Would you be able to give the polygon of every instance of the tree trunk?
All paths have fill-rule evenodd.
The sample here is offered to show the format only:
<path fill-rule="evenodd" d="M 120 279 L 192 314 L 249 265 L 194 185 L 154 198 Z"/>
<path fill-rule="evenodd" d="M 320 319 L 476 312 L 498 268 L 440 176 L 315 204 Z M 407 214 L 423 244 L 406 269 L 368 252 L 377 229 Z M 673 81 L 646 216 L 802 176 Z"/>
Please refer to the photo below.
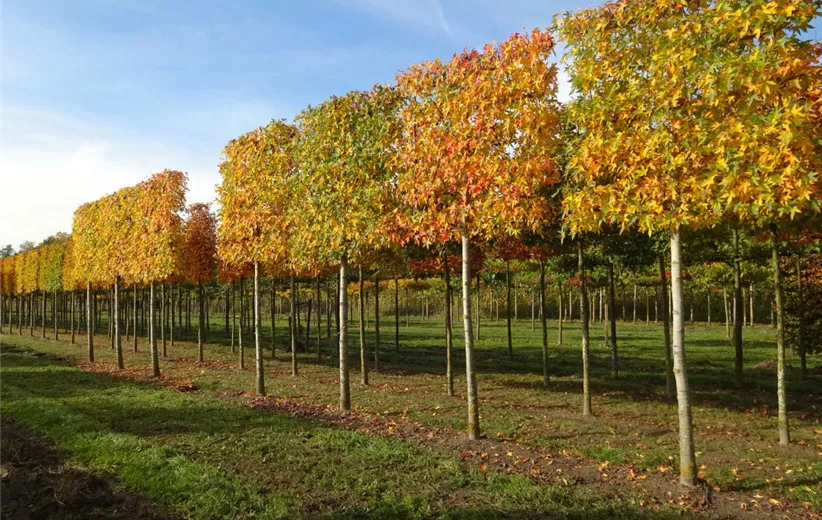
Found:
<path fill-rule="evenodd" d="M 298 376 L 297 345 L 298 333 L 299 333 L 297 321 L 297 290 L 295 276 L 293 270 L 290 275 L 290 331 L 291 353 L 292 377 Z"/>
<path fill-rule="evenodd" d="M 545 262 L 541 260 L 539 266 L 540 270 L 539 277 L 539 302 L 541 322 L 542 342 L 543 372 L 543 384 L 547 387 L 549 382 L 548 349 L 547 309 L 546 302 Z M 560 331 L 561 329 L 561 311 L 560 313 Z"/>
<path fill-rule="evenodd" d="M 583 416 L 588 416 L 592 415 L 591 404 L 589 365 L 589 346 L 590 342 L 589 331 L 589 306 L 586 275 L 584 261 L 584 246 L 581 239 L 578 243 L 578 268 L 580 283 L 580 319 L 582 360 L 583 368 Z"/>
<path fill-rule="evenodd" d="M 734 305 L 733 314 L 734 318 L 732 342 L 734 347 L 735 355 L 734 373 L 736 386 L 741 388 L 743 373 L 743 346 L 742 342 L 743 330 L 743 302 L 741 276 L 741 260 L 739 248 L 739 231 L 733 228 L 732 232 L 734 264 L 733 269 L 734 293 L 733 301 Z"/>
<path fill-rule="evenodd" d="M 253 302 L 254 310 L 255 353 L 256 359 L 256 391 L 258 396 L 266 396 L 262 340 L 261 336 L 260 295 L 260 287 L 259 262 L 254 262 L 254 298 Z"/>
<path fill-rule="evenodd" d="M 70 304 L 70 316 L 71 338 L 70 342 L 73 346 L 75 343 L 75 321 L 76 295 L 76 291 L 72 289 L 71 293 Z"/>
<path fill-rule="evenodd" d="M 339 372 L 340 394 L 340 411 L 347 412 L 351 411 L 350 388 L 349 379 L 347 342 L 348 338 L 348 324 L 347 320 L 339 318 L 347 316 L 348 312 L 348 295 L 347 288 L 348 284 L 347 273 L 347 256 L 344 254 L 341 259 L 340 268 L 339 288 L 338 292 L 339 296 L 339 311 L 337 315 L 337 321 L 339 329 Z"/>
<path fill-rule="evenodd" d="M 138 340 L 137 336 L 138 326 L 138 319 L 137 296 L 137 291 L 136 284 L 133 284 L 133 305 L 132 309 L 133 315 L 133 330 L 134 334 L 133 343 L 133 352 L 138 352 Z"/>
<path fill-rule="evenodd" d="M 727 287 L 723 284 L 723 298 L 724 314 L 726 331 L 726 335 L 729 340 L 731 339 L 730 314 L 729 304 L 728 300 L 727 291 Z"/>
<path fill-rule="evenodd" d="M 754 291 L 754 286 L 753 282 L 750 282 L 749 287 L 749 305 L 750 317 L 748 323 L 749 326 L 753 326 L 755 322 L 755 314 Z"/>
<path fill-rule="evenodd" d="M 508 354 L 509 360 L 513 359 L 512 339 L 511 320 L 511 307 L 512 303 L 511 298 L 511 280 L 510 261 L 506 260 L 506 314 L 507 336 Z"/>
<path fill-rule="evenodd" d="M 224 331 L 227 336 L 229 333 L 229 304 L 230 290 L 228 286 L 226 286 L 225 291 L 225 302 Z M 272 314 L 273 317 L 273 311 Z"/>
<path fill-rule="evenodd" d="M 674 330 L 673 343 L 674 372 L 676 380 L 679 428 L 680 468 L 680 484 L 689 487 L 695 485 L 696 465 L 692 432 L 692 417 L 690 403 L 684 343 L 684 327 L 683 304 L 681 269 L 681 245 L 680 232 L 677 228 L 671 235 L 671 271 L 673 314 L 673 326 Z"/>
<path fill-rule="evenodd" d="M 369 385 L 368 376 L 368 369 L 366 357 L 365 323 L 365 301 L 364 276 L 361 264 L 358 271 L 359 277 L 359 329 L 360 357 L 361 379 L 361 384 L 365 386 Z"/>
<path fill-rule="evenodd" d="M 609 304 L 610 337 L 611 355 L 611 376 L 614 378 L 618 377 L 618 350 L 616 314 L 615 297 L 615 278 L 613 262 L 609 262 L 609 269 L 608 273 L 609 281 L 609 288 L 608 292 Z"/>
<path fill-rule="evenodd" d="M 480 291 L 481 279 L 479 274 L 477 274 L 476 279 L 476 337 L 476 341 L 479 341 L 481 336 L 480 335 L 481 310 L 480 305 Z"/>
<path fill-rule="evenodd" d="M 322 327 L 321 318 L 322 314 L 321 309 L 321 281 L 319 276 L 316 277 L 316 298 L 317 334 L 317 363 L 320 364 L 322 359 L 321 347 L 322 333 Z M 273 326 L 273 319 L 272 321 L 272 328 Z"/>
<path fill-rule="evenodd" d="M 800 376 L 801 380 L 805 381 L 807 372 L 807 356 L 805 340 L 805 324 L 802 276 L 801 253 L 797 253 L 796 260 L 797 294 L 797 300 L 798 304 L 797 308 L 798 320 L 798 352 L 800 359 L 800 365 L 801 369 Z"/>
<path fill-rule="evenodd" d="M 665 362 L 666 397 L 670 400 L 674 400 L 675 390 L 674 371 L 672 353 L 671 328 L 668 304 L 669 299 L 667 291 L 668 287 L 668 283 L 665 276 L 665 263 L 664 254 L 661 253 L 658 258 L 661 291 L 660 292 L 660 301 L 658 306 L 662 311 L 662 320 L 664 336 Z"/>
<path fill-rule="evenodd" d="M 472 440 L 480 439 L 479 409 L 477 393 L 477 385 L 475 372 L 473 326 L 471 318 L 470 282 L 471 278 L 470 267 L 470 246 L 467 230 L 464 225 L 461 230 L 462 256 L 463 307 L 465 340 L 465 354 L 468 412 L 468 437 Z M 479 296 L 479 282 L 476 292 Z M 479 318 L 477 322 L 479 328 Z"/>
<path fill-rule="evenodd" d="M 395 315 L 395 351 L 399 351 L 399 293 L 398 276 L 394 276 L 394 293 Z"/>
<path fill-rule="evenodd" d="M 150 283 L 149 306 L 149 324 L 148 328 L 150 351 L 153 374 L 154 377 L 159 378 L 160 376 L 159 357 L 155 329 L 155 284 L 153 280 Z"/>
<path fill-rule="evenodd" d="M 379 371 L 379 357 L 380 335 L 380 305 L 379 301 L 380 289 L 380 280 L 378 275 L 375 275 L 374 279 L 375 287 L 374 313 L 375 325 L 374 363 L 375 362 L 374 370 L 377 374 Z"/>
<path fill-rule="evenodd" d="M 564 295 L 561 285 L 558 290 L 558 320 L 557 318 L 558 334 L 557 345 L 563 345 L 563 315 L 564 311 L 563 302 L 563 293 Z"/>
<path fill-rule="evenodd" d="M 636 325 L 637 321 L 637 286 L 638 285 L 634 284 L 633 289 L 633 324 Z"/>
<path fill-rule="evenodd" d="M 59 311 L 58 313 L 59 305 L 59 293 L 55 290 L 53 294 L 52 307 L 53 323 L 55 338 L 55 340 L 59 340 Z"/>
<path fill-rule="evenodd" d="M 92 295 L 91 282 L 87 282 L 86 287 L 86 308 L 87 330 L 87 338 L 88 358 L 89 362 L 94 362 L 94 328 L 93 323 L 94 317 L 94 313 L 92 309 Z"/>
<path fill-rule="evenodd" d="M 42 295 L 41 316 L 42 338 L 46 339 L 46 314 L 47 292 L 43 291 Z"/>
<path fill-rule="evenodd" d="M 776 333 L 777 355 L 778 420 L 779 432 L 779 445 L 786 445 L 790 444 L 790 434 L 787 414 L 785 372 L 784 322 L 784 300 L 782 284 L 782 275 L 779 263 L 779 253 L 778 248 L 779 242 L 776 224 L 769 225 L 772 260 L 772 265 L 776 306 L 776 315 L 777 329 Z"/>
<path fill-rule="evenodd" d="M 244 299 L 245 301 L 244 288 L 244 279 L 241 275 L 239 285 L 239 300 L 240 308 L 239 325 L 237 329 L 238 337 L 239 362 L 240 370 L 244 370 L 245 360 L 243 342 L 242 343 L 243 335 L 243 328 L 245 308 Z"/>
<path fill-rule="evenodd" d="M 443 252 L 445 290 L 445 317 L 446 349 L 446 388 L 448 396 L 454 396 L 454 385 L 452 365 L 453 331 L 452 324 L 451 301 L 452 296 L 451 291 L 451 278 L 447 252 Z"/>
<path fill-rule="evenodd" d="M 233 280 L 230 284 L 231 300 L 231 352 L 234 353 L 236 352 L 235 342 L 236 328 L 236 301 L 235 286 Z"/>
<path fill-rule="evenodd" d="M 198 285 L 198 359 L 201 363 L 204 359 L 205 328 L 204 317 L 204 294 L 202 281 Z"/>
<path fill-rule="evenodd" d="M 113 313 L 113 335 L 117 359 L 118 367 L 120 370 L 124 369 L 123 354 L 119 315 L 120 317 L 119 309 L 120 277 L 116 276 L 114 284 Z"/>
<path fill-rule="evenodd" d="M 711 300 L 711 292 L 710 287 L 707 291 L 707 324 L 710 326 L 712 322 L 711 317 L 711 307 L 712 309 Z"/>
<path fill-rule="evenodd" d="M 165 329 L 166 331 L 166 323 L 168 316 L 168 303 L 166 297 L 166 290 L 165 292 L 166 285 L 164 282 L 161 286 L 161 299 L 162 303 L 161 308 L 161 331 L 162 353 L 162 357 L 167 357 L 167 347 Z"/>

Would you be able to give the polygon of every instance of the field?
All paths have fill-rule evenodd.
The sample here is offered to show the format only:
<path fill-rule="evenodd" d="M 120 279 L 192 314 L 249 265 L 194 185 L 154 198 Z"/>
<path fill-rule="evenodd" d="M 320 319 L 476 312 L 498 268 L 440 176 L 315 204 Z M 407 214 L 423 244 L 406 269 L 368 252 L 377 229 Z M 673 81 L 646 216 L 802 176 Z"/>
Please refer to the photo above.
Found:
<path fill-rule="evenodd" d="M 244 335 L 246 369 L 241 371 L 221 321 L 213 317 L 204 363 L 197 363 L 196 330 L 173 346 L 161 361 L 162 379 L 152 380 L 146 338 L 140 338 L 137 354 L 123 338 L 127 370 L 118 373 L 107 336 L 96 336 L 96 364 L 85 363 L 85 336 L 72 346 L 62 334 L 60 341 L 5 334 L 2 339 L 3 517 L 22 518 L 6 506 L 16 478 L 25 477 L 26 457 L 10 457 L 10 453 L 49 453 L 50 464 L 84 474 L 83 481 L 109 485 L 99 517 L 120 517 L 263 518 L 291 517 L 606 518 L 651 518 L 688 516 L 718 518 L 815 517 L 822 508 L 822 430 L 818 386 L 822 363 L 811 358 L 808 381 L 801 382 L 797 367 L 788 368 L 788 392 L 793 444 L 785 449 L 777 446 L 774 330 L 764 324 L 745 328 L 745 384 L 736 389 L 733 378 L 733 352 L 722 325 L 689 324 L 686 333 L 698 462 L 703 486 L 685 494 L 676 485 L 677 443 L 675 405 L 665 400 L 661 325 L 620 323 L 620 376 L 612 380 L 600 323 L 592 326 L 593 419 L 582 418 L 578 323 L 565 323 L 563 345 L 557 345 L 556 322 L 549 331 L 551 383 L 543 388 L 539 334 L 528 319 L 514 323 L 514 359 L 508 360 L 504 321 L 483 321 L 478 356 L 481 426 L 487 438 L 473 443 L 464 439 L 465 409 L 460 327 L 455 330 L 456 397 L 445 396 L 444 328 L 440 318 L 401 320 L 399 350 L 394 350 L 393 320 L 383 320 L 379 374 L 371 370 L 369 387 L 360 386 L 357 326 L 350 331 L 353 413 L 341 416 L 337 411 L 338 379 L 332 347 L 323 339 L 318 364 L 315 338 L 299 356 L 300 375 L 291 377 L 290 354 L 284 352 L 286 321 L 277 321 L 277 360 L 271 359 L 270 328 L 265 328 L 267 398 L 254 398 L 253 335 Z M 60 500 L 53 471 L 37 481 L 55 493 L 32 493 L 26 506 L 69 511 L 84 489 Z M 368 327 L 369 360 L 373 360 L 373 327 Z"/>

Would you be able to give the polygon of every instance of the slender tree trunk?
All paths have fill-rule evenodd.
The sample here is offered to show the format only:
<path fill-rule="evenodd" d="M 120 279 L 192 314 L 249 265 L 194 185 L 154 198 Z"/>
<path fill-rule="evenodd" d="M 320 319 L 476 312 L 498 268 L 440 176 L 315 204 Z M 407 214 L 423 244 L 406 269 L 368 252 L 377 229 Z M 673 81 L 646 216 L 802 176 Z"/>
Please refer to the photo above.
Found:
<path fill-rule="evenodd" d="M 92 294 L 91 283 L 87 281 L 86 288 L 86 306 L 87 310 L 86 314 L 87 324 L 87 338 L 88 358 L 89 362 L 94 362 L 94 325 L 93 327 L 94 314 L 92 310 Z"/>
<path fill-rule="evenodd" d="M 228 286 L 226 286 L 225 291 L 225 302 L 224 331 L 227 336 L 230 328 L 229 325 L 229 304 L 230 290 Z M 273 310 L 272 315 L 273 317 Z"/>
<path fill-rule="evenodd" d="M 138 340 L 137 336 L 138 326 L 138 318 L 137 295 L 137 291 L 136 284 L 133 284 L 132 288 L 133 296 L 133 329 L 134 333 L 133 342 L 133 352 L 138 352 Z"/>
<path fill-rule="evenodd" d="M 361 264 L 358 271 L 359 277 L 359 325 L 360 349 L 361 384 L 365 386 L 369 385 L 368 374 L 368 369 L 366 357 L 365 321 L 365 301 L 364 276 Z"/>
<path fill-rule="evenodd" d="M 563 341 L 563 315 L 564 311 L 563 298 L 563 291 L 561 285 L 558 290 L 558 316 L 557 320 L 558 332 L 557 345 L 562 345 Z"/>
<path fill-rule="evenodd" d="M 473 327 L 471 315 L 470 285 L 471 275 L 470 271 L 471 263 L 470 247 L 467 229 L 463 226 L 461 230 L 462 252 L 463 311 L 464 319 L 467 395 L 468 407 L 468 438 L 475 441 L 480 438 L 479 408 L 475 370 Z M 479 282 L 476 292 L 479 296 Z M 479 328 L 479 318 L 477 322 Z"/>
<path fill-rule="evenodd" d="M 113 328 L 114 326 L 113 334 L 117 359 L 118 367 L 120 370 L 124 369 L 123 354 L 120 326 L 119 300 L 120 286 L 120 277 L 116 276 L 114 284 L 113 313 Z"/>
<path fill-rule="evenodd" d="M 374 357 L 375 367 L 374 365 L 374 370 L 377 374 L 379 371 L 379 357 L 380 335 L 380 305 L 379 301 L 380 289 L 380 280 L 377 274 L 374 278 L 375 288 L 374 314 L 375 322 L 375 334 Z"/>
<path fill-rule="evenodd" d="M 548 346 L 547 312 L 546 299 L 545 264 L 541 259 L 539 266 L 540 270 L 539 275 L 539 297 L 540 315 L 542 338 L 543 377 L 543 384 L 547 387 L 550 378 L 549 371 Z M 559 319 L 561 325 L 561 311 Z"/>
<path fill-rule="evenodd" d="M 614 378 L 618 377 L 618 350 L 616 314 L 615 297 L 615 275 L 613 262 L 609 262 L 609 269 L 608 273 L 609 281 L 609 287 L 608 292 L 610 315 L 610 332 L 611 360 L 611 376 Z"/>
<path fill-rule="evenodd" d="M 336 318 L 339 330 L 339 362 L 340 402 L 340 412 L 350 412 L 351 406 L 348 361 L 348 321 L 339 317 L 344 318 L 348 313 L 348 297 L 347 256 L 344 254 L 341 259 L 340 268 L 339 288 L 338 292 L 339 296 L 339 310 Z"/>
<path fill-rule="evenodd" d="M 260 285 L 259 262 L 254 262 L 254 320 L 255 342 L 256 370 L 256 391 L 258 396 L 266 396 L 263 350 L 261 335 L 261 318 L 260 313 L 261 309 L 260 300 Z"/>
<path fill-rule="evenodd" d="M 205 334 L 205 324 L 204 301 L 204 291 L 202 282 L 198 282 L 198 359 L 201 363 L 204 359 L 204 345 L 206 341 Z"/>
<path fill-rule="evenodd" d="M 508 352 L 509 360 L 513 359 L 512 339 L 511 320 L 511 307 L 512 303 L 511 298 L 511 280 L 510 261 L 506 260 L 506 313 L 507 335 Z"/>
<path fill-rule="evenodd" d="M 671 235 L 671 273 L 674 329 L 673 342 L 674 373 L 676 378 L 679 430 L 680 466 L 680 484 L 689 487 L 695 485 L 696 469 L 696 463 L 693 440 L 692 416 L 691 412 L 684 342 L 684 327 L 683 304 L 681 269 L 681 243 L 680 232 L 677 228 Z"/>
<path fill-rule="evenodd" d="M 313 307 L 313 302 L 310 297 L 306 303 L 307 310 L 306 311 L 306 322 L 305 345 L 305 352 L 308 352 L 308 346 L 310 342 L 311 318 Z M 310 292 L 310 285 L 309 290 Z"/>
<path fill-rule="evenodd" d="M 270 307 L 271 339 L 271 355 L 272 359 L 276 359 L 276 318 L 275 314 L 276 308 L 276 295 L 275 282 L 272 278 L 272 282 L 270 294 Z"/>
<path fill-rule="evenodd" d="M 297 290 L 294 272 L 292 271 L 290 275 L 290 330 L 291 354 L 292 376 L 294 377 L 298 376 L 297 347 L 297 340 L 299 332 L 297 321 Z"/>
<path fill-rule="evenodd" d="M 784 301 L 781 269 L 779 263 L 779 239 L 776 224 L 769 225 L 772 260 L 772 265 L 776 306 L 776 314 L 777 330 L 776 334 L 777 352 L 778 412 L 779 445 L 788 445 L 790 441 L 790 434 L 787 413 L 786 395 L 785 368 L 784 325 Z"/>
<path fill-rule="evenodd" d="M 317 333 L 317 363 L 320 364 L 322 360 L 321 343 L 322 337 L 322 327 L 321 318 L 322 314 L 321 309 L 321 281 L 319 276 L 316 277 L 316 299 Z"/>
<path fill-rule="evenodd" d="M 58 314 L 59 304 L 59 292 L 54 290 L 52 301 L 52 310 L 53 326 L 54 330 L 55 340 L 59 340 L 59 318 Z"/>
<path fill-rule="evenodd" d="M 649 288 L 646 286 L 644 290 L 645 294 L 645 301 L 646 321 L 646 326 L 650 326 L 650 303 Z"/>
<path fill-rule="evenodd" d="M 726 335 L 729 340 L 731 339 L 730 314 L 728 298 L 727 293 L 727 287 L 723 284 L 723 293 L 724 315 L 725 319 Z"/>
<path fill-rule="evenodd" d="M 707 324 L 710 326 L 712 322 L 711 311 L 712 307 L 711 302 L 711 292 L 710 288 L 708 288 L 707 293 Z"/>
<path fill-rule="evenodd" d="M 749 295 L 749 305 L 750 317 L 748 323 L 749 326 L 753 326 L 755 322 L 755 314 L 754 291 L 754 286 L 753 282 L 749 282 L 749 289 L 748 293 Z"/>
<path fill-rule="evenodd" d="M 665 274 L 665 263 L 664 254 L 661 253 L 658 258 L 660 279 L 660 300 L 659 307 L 662 311 L 662 319 L 664 336 L 665 362 L 666 396 L 669 400 L 673 400 L 675 395 L 675 387 L 672 351 L 671 330 L 670 317 L 668 313 L 668 302 L 669 298 L 667 293 L 668 285 Z"/>
<path fill-rule="evenodd" d="M 743 302 L 741 276 L 741 260 L 739 248 L 739 230 L 733 229 L 732 233 L 734 262 L 733 269 L 734 291 L 734 310 L 733 314 L 734 318 L 732 343 L 734 347 L 735 355 L 734 373 L 736 386 L 741 388 L 743 375 L 743 345 L 742 341 L 743 331 Z"/>
<path fill-rule="evenodd" d="M 480 341 L 481 337 L 480 332 L 481 313 L 480 300 L 480 294 L 481 279 L 479 274 L 477 274 L 476 279 L 476 338 L 475 336 L 476 341 Z M 489 318 L 490 320 L 490 313 Z"/>
<path fill-rule="evenodd" d="M 244 299 L 245 301 L 244 288 L 244 279 L 241 275 L 240 279 L 239 292 L 240 315 L 239 318 L 239 325 L 237 329 L 238 335 L 238 342 L 239 358 L 240 370 L 244 370 L 245 363 L 244 348 L 242 340 L 243 338 L 243 328 L 245 308 Z"/>
<path fill-rule="evenodd" d="M 451 306 L 451 278 L 447 252 L 443 252 L 445 290 L 445 317 L 446 349 L 446 388 L 448 396 L 454 396 L 454 385 L 452 359 L 453 339 L 452 317 Z"/>
<path fill-rule="evenodd" d="M 797 253 L 796 258 L 797 295 L 798 333 L 798 352 L 800 359 L 800 366 L 801 368 L 800 377 L 803 382 L 806 379 L 807 369 L 807 356 L 805 340 L 805 316 L 803 295 L 802 264 L 801 253 Z"/>
<path fill-rule="evenodd" d="M 398 276 L 395 275 L 394 280 L 394 285 L 395 327 L 395 351 L 399 351 L 399 293 Z"/>
<path fill-rule="evenodd" d="M 584 246 L 581 239 L 578 243 L 578 268 L 580 283 L 580 297 L 581 341 L 583 372 L 583 416 L 588 416 L 592 415 L 591 404 L 589 362 L 589 346 L 590 342 L 589 331 L 589 306 L 587 286 L 587 277 L 584 262 Z"/>
<path fill-rule="evenodd" d="M 532 333 L 536 331 L 536 289 L 531 285 L 531 317 Z"/>
<path fill-rule="evenodd" d="M 46 312 L 47 296 L 47 292 L 43 291 L 42 295 L 41 316 L 42 338 L 46 338 Z"/>
<path fill-rule="evenodd" d="M 234 281 L 230 282 L 231 302 L 231 352 L 234 353 L 236 352 L 235 342 L 236 330 L 236 301 L 235 286 Z"/>
<path fill-rule="evenodd" d="M 152 365 L 153 375 L 156 379 L 160 377 L 160 373 L 158 349 L 156 338 L 155 321 L 155 284 L 153 280 L 150 283 L 149 308 L 149 324 L 148 328 L 150 351 Z"/>
<path fill-rule="evenodd" d="M 74 289 L 71 291 L 70 306 L 70 317 L 71 325 L 70 323 L 71 333 L 71 338 L 70 342 L 73 346 L 75 343 L 75 324 L 76 292 Z"/>
<path fill-rule="evenodd" d="M 162 355 L 164 358 L 167 357 L 166 328 L 166 323 L 168 315 L 168 308 L 165 289 L 167 284 L 163 283 L 161 286 L 161 333 L 162 351 Z"/>
<path fill-rule="evenodd" d="M 637 321 L 637 286 L 638 285 L 634 284 L 633 289 L 633 324 L 636 325 Z"/>

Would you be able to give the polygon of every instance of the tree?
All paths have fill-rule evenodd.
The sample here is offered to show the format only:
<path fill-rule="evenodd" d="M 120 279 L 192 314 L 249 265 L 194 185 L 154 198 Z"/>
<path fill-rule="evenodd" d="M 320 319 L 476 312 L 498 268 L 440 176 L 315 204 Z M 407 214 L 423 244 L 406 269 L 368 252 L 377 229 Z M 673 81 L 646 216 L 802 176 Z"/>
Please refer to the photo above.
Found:
<path fill-rule="evenodd" d="M 571 233 L 597 230 L 605 223 L 646 232 L 671 231 L 671 273 L 674 329 L 673 352 L 680 422 L 680 483 L 693 486 L 696 472 L 684 346 L 681 275 L 681 230 L 686 227 L 707 229 L 732 216 L 743 221 L 750 217 L 768 220 L 801 212 L 809 200 L 815 178 L 807 163 L 818 160 L 822 153 L 811 153 L 819 127 L 813 128 L 808 107 L 799 101 L 808 84 L 815 57 L 797 35 L 806 29 L 819 8 L 812 3 L 802 1 L 694 3 L 666 2 L 611 3 L 563 17 L 557 24 L 569 49 L 571 84 L 577 95 L 568 112 L 580 131 L 568 175 L 574 189 L 566 192 L 563 203 Z M 783 373 L 780 369 L 780 411 L 784 409 Z M 779 338 L 777 352 L 784 351 Z"/>
<path fill-rule="evenodd" d="M 216 216 L 211 212 L 208 204 L 200 203 L 190 204 L 187 210 L 187 218 L 184 224 L 185 244 L 185 252 L 184 256 L 185 266 L 184 271 L 186 280 L 197 285 L 198 291 L 199 318 L 198 323 L 198 351 L 199 361 L 203 361 L 205 337 L 204 316 L 204 295 L 203 284 L 213 280 L 217 271 L 217 227 Z"/>
<path fill-rule="evenodd" d="M 254 304 L 255 346 L 258 395 L 265 395 L 263 351 L 259 323 L 259 286 L 260 264 L 289 265 L 288 240 L 292 221 L 289 201 L 293 189 L 291 185 L 296 172 L 292 151 L 292 143 L 296 136 L 296 127 L 276 119 L 265 127 L 259 128 L 228 143 L 224 150 L 220 170 L 223 180 L 218 189 L 220 225 L 218 231 L 218 253 L 221 260 L 236 269 L 241 269 L 251 263 L 254 271 Z M 296 376 L 296 354 L 292 350 L 292 370 Z"/>
<path fill-rule="evenodd" d="M 346 318 L 348 307 L 348 261 L 363 262 L 362 255 L 388 247 L 392 201 L 391 181 L 394 173 L 388 168 L 398 129 L 396 116 L 399 97 L 393 88 L 377 85 L 369 91 L 354 91 L 340 97 L 333 97 L 318 106 L 306 108 L 297 118 L 300 134 L 296 149 L 296 158 L 300 173 L 294 200 L 295 229 L 291 246 L 296 262 L 303 265 L 315 263 L 339 265 L 340 323 L 339 345 L 340 367 L 340 411 L 350 411 L 350 392 L 348 366 L 348 326 Z M 368 369 L 363 362 L 363 373 Z"/>
<path fill-rule="evenodd" d="M 462 242 L 462 279 L 468 401 L 468 435 L 472 440 L 480 437 L 479 415 L 473 349 L 473 328 L 470 295 L 471 242 L 516 234 L 549 218 L 544 192 L 557 178 L 554 158 L 558 125 L 558 104 L 556 100 L 556 67 L 548 62 L 554 47 L 553 37 L 546 31 L 536 30 L 527 35 L 515 34 L 500 45 L 486 45 L 481 53 L 475 50 L 456 55 L 448 64 L 437 61 L 413 65 L 396 79 L 404 100 L 401 112 L 403 136 L 398 145 L 398 193 L 407 211 L 398 214 L 403 225 L 424 245 L 458 239 Z"/>

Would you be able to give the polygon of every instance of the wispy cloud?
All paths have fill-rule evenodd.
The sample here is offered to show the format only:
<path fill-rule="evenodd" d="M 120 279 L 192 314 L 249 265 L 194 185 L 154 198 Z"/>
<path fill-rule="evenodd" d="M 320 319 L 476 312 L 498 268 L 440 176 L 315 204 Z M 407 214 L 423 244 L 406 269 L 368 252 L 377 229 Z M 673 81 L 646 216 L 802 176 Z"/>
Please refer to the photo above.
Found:
<path fill-rule="evenodd" d="M 444 34 L 452 41 L 456 41 L 455 32 L 468 32 L 456 25 L 454 31 L 446 18 L 445 12 L 439 0 L 416 0 L 404 2 L 400 1 L 372 0 L 337 0 L 341 4 L 367 14 L 387 20 L 391 22 L 415 29 L 420 29 L 429 32 L 435 31 Z"/>

